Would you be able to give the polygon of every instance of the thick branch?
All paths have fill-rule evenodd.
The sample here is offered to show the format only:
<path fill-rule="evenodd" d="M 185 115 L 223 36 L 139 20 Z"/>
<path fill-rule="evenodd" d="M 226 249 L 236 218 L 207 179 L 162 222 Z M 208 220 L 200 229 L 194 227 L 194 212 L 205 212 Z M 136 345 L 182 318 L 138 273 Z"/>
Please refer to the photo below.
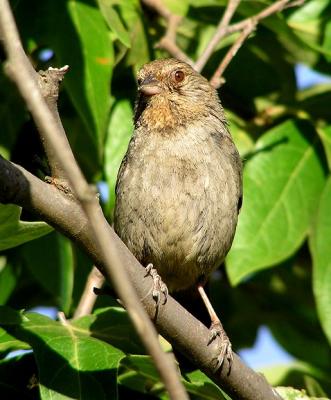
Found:
<path fill-rule="evenodd" d="M 215 372 L 215 360 L 218 354 L 218 345 L 217 340 L 208 346 L 209 330 L 170 296 L 166 304 L 161 307 L 155 322 L 159 332 L 175 347 L 198 367 L 202 369 L 212 380 L 220 386 L 235 400 L 279 400 L 280 398 L 268 383 L 263 376 L 255 372 L 241 362 L 240 358 L 235 354 L 230 375 L 226 359 L 221 370 Z M 52 185 L 48 185 L 20 167 L 7 161 L 0 157 L 0 201 L 4 203 L 14 203 L 34 212 L 42 219 L 80 245 L 83 249 L 102 270 L 106 270 L 107 266 L 104 257 L 96 243 L 86 216 L 80 205 L 71 200 Z M 118 251 L 119 256 L 128 273 L 128 275 L 147 311 L 150 316 L 154 317 L 155 310 L 154 301 L 151 295 L 152 278 L 145 275 L 145 268 L 141 266 L 114 232 L 105 219 L 102 219 L 102 228 L 107 231 Z"/>
<path fill-rule="evenodd" d="M 94 239 L 99 252 L 103 259 L 103 272 L 108 280 L 112 283 L 115 289 L 126 308 L 131 319 L 146 349 L 150 353 L 172 399 L 189 399 L 181 382 L 174 362 L 161 349 L 155 329 L 134 290 L 118 253 L 117 249 L 107 228 L 108 225 L 104 217 L 95 194 L 85 180 L 74 158 L 70 147 L 59 126 L 59 119 L 53 115 L 43 98 L 40 90 L 35 80 L 31 78 L 31 68 L 26 66 L 26 57 L 22 47 L 10 7 L 7 0 L 0 0 L 0 27 L 7 56 L 7 69 L 11 77 L 15 82 L 47 144 L 52 149 L 56 163 L 61 166 L 86 215 L 90 227 L 91 235 Z"/>

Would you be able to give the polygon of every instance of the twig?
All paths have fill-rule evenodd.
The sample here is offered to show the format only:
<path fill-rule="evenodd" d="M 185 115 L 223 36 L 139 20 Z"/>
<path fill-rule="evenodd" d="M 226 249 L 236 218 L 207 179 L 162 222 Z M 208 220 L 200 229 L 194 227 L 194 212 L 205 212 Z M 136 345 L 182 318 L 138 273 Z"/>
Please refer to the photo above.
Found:
<path fill-rule="evenodd" d="M 171 399 L 189 399 L 181 382 L 174 363 L 170 359 L 161 349 L 155 329 L 147 314 L 143 308 L 120 259 L 116 246 L 109 233 L 104 227 L 105 219 L 95 194 L 85 180 L 73 156 L 67 142 L 63 137 L 57 121 L 45 102 L 39 88 L 34 79 L 31 79 L 30 72 L 31 68 L 26 66 L 26 57 L 20 41 L 18 33 L 8 0 L 0 0 L 0 28 L 7 57 L 7 68 L 11 77 L 15 82 L 33 117 L 49 144 L 53 149 L 57 163 L 61 164 L 70 184 L 86 215 L 92 234 L 95 238 L 98 249 L 104 261 L 105 268 L 103 272 L 107 278 L 111 282 L 122 300 L 139 335 L 146 348 L 151 355 L 169 393 Z"/>
<path fill-rule="evenodd" d="M 162 0 L 142 0 L 142 4 L 143 3 L 150 8 L 154 9 L 157 13 L 165 19 L 167 23 L 167 26 L 165 34 L 160 40 L 155 47 L 166 50 L 168 53 L 174 57 L 191 65 L 193 65 L 193 61 L 177 46 L 176 41 L 176 36 L 177 28 L 181 20 L 181 17 L 172 13 L 163 3 Z"/>
<path fill-rule="evenodd" d="M 94 265 L 92 269 L 88 276 L 84 290 L 74 314 L 72 319 L 76 319 L 81 317 L 92 313 L 97 297 L 93 290 L 94 287 L 100 288 L 104 282 L 104 277 Z"/>
<path fill-rule="evenodd" d="M 273 14 L 289 7 L 296 6 L 300 3 L 304 3 L 304 0 L 298 0 L 294 1 L 286 0 L 279 0 L 274 3 L 257 14 L 233 25 L 220 27 L 217 33 L 218 37 L 222 38 L 230 34 L 241 30 L 242 32 L 221 61 L 209 82 L 217 89 L 223 82 L 222 76 L 225 70 L 237 52 L 248 37 L 253 31 L 261 20 L 268 17 Z"/>
<path fill-rule="evenodd" d="M 247 25 L 236 40 L 228 51 L 225 56 L 220 63 L 210 80 L 211 85 L 216 88 L 220 87 L 224 80 L 222 76 L 225 70 L 237 52 L 254 29 L 256 25 L 252 19 L 251 25 Z"/>
<path fill-rule="evenodd" d="M 216 46 L 225 35 L 226 33 L 226 28 L 229 24 L 231 19 L 239 5 L 241 0 L 229 0 L 228 4 L 222 17 L 218 25 L 215 33 L 199 58 L 194 65 L 194 68 L 200 73 L 204 67 L 209 59 L 214 50 Z"/>
<path fill-rule="evenodd" d="M 249 17 L 237 23 L 228 26 L 224 28 L 225 32 L 224 37 L 241 30 L 245 29 L 246 26 L 250 24 L 252 19 L 254 19 L 258 23 L 263 19 L 267 18 L 273 14 L 281 11 L 287 8 L 294 7 L 303 4 L 306 0 L 297 0 L 293 1 L 289 0 L 278 0 L 272 4 L 268 7 L 267 7 L 257 14 L 255 16 Z"/>

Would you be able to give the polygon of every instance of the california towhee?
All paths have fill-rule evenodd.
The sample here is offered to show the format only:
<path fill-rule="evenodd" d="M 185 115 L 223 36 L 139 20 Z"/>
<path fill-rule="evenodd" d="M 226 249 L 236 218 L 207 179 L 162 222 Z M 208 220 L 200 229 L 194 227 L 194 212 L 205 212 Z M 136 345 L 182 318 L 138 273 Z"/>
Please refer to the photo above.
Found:
<path fill-rule="evenodd" d="M 225 355 L 231 363 L 232 358 L 231 345 L 203 289 L 204 284 L 213 270 L 221 264 L 232 244 L 242 200 L 242 162 L 227 127 L 225 116 L 216 91 L 208 81 L 187 64 L 174 59 L 155 60 L 141 68 L 138 74 L 138 94 L 134 119 L 135 129 L 119 171 L 117 180 L 114 224 L 116 232 L 139 261 L 148 268 L 162 292 L 167 296 L 167 290 L 151 267 L 157 270 L 171 293 L 194 287 L 198 288 L 210 314 L 212 322 L 212 341 L 218 334 L 222 340 L 220 359 L 221 364 Z M 156 289 L 156 297 L 160 296 Z"/>

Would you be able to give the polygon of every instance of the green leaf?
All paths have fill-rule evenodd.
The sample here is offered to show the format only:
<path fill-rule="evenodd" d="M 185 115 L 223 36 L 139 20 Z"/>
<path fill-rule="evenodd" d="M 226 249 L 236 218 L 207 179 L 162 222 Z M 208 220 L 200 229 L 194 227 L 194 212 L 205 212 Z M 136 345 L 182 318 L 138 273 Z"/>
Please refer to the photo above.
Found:
<path fill-rule="evenodd" d="M 144 20 L 143 13 L 142 13 L 140 1 L 136 0 L 130 1 L 121 1 L 119 5 L 120 10 L 124 20 L 125 20 L 130 32 L 131 46 L 130 50 L 127 56 L 127 63 L 133 66 L 136 72 L 142 65 L 150 61 L 150 56 L 149 45 L 145 29 L 146 23 Z"/>
<path fill-rule="evenodd" d="M 116 380 L 118 364 L 124 355 L 121 351 L 107 343 L 90 336 L 90 331 L 75 327 L 68 322 L 57 322 L 38 314 L 26 313 L 23 321 L 15 326 L 11 325 L 3 327 L 18 339 L 24 340 L 30 344 L 33 350 L 39 370 L 40 392 L 42 399 L 63 399 L 72 398 L 84 400 L 103 400 L 112 394 L 112 399 L 117 399 L 117 389 Z"/>
<path fill-rule="evenodd" d="M 70 241 L 59 233 L 55 232 L 52 234 L 27 244 L 23 246 L 22 251 L 25 263 L 36 279 L 46 291 L 50 292 L 55 298 L 61 310 L 67 315 L 70 309 L 73 289 L 74 267 L 74 260 L 72 250 L 72 245 Z M 47 266 L 45 269 L 45 260 L 47 260 Z M 48 256 L 52 253 L 52 257 Z"/>
<path fill-rule="evenodd" d="M 232 137 L 241 157 L 245 156 L 248 153 L 253 150 L 254 144 L 252 139 L 246 131 L 243 126 L 243 122 L 234 114 L 227 111 L 226 115 L 229 121 L 229 128 Z"/>
<path fill-rule="evenodd" d="M 107 24 L 111 30 L 115 33 L 116 37 L 127 47 L 131 47 L 131 42 L 130 37 L 128 32 L 124 26 L 117 12 L 114 7 L 114 0 L 98 0 L 99 6 Z"/>
<path fill-rule="evenodd" d="M 142 393 L 158 395 L 158 396 L 165 392 L 164 384 L 160 382 L 159 375 L 150 357 L 151 356 L 133 355 L 129 355 L 121 360 L 121 366 L 124 372 L 119 375 L 118 379 L 121 384 L 134 390 Z"/>
<path fill-rule="evenodd" d="M 94 161 L 98 163 L 102 160 L 103 143 L 106 131 L 111 103 L 110 88 L 111 79 L 114 62 L 114 52 L 109 30 L 100 11 L 93 0 L 80 1 L 76 0 L 42 0 L 30 0 L 29 2 L 19 1 L 15 10 L 16 17 L 26 48 L 32 40 L 37 46 L 49 48 L 55 52 L 55 58 L 52 62 L 53 67 L 69 65 L 70 71 L 66 74 L 63 84 L 72 102 L 86 127 L 86 131 L 97 150 L 98 159 Z M 86 132 L 81 132 L 82 136 Z"/>
<path fill-rule="evenodd" d="M 62 36 L 62 45 L 59 40 L 60 47 L 56 47 L 61 54 L 61 59 L 73 69 L 70 78 L 65 80 L 71 97 L 81 116 L 85 122 L 91 134 L 96 136 L 100 151 L 104 140 L 111 102 L 110 99 L 110 85 L 112 69 L 114 62 L 113 46 L 110 40 L 109 33 L 99 10 L 95 7 L 93 2 L 89 1 L 83 2 L 72 0 L 67 2 L 68 11 L 71 18 L 77 34 L 79 38 L 81 55 L 75 60 L 77 50 L 68 45 L 64 36 Z M 77 62 L 82 62 L 83 65 L 77 65 Z"/>
<path fill-rule="evenodd" d="M 22 221 L 20 220 L 21 212 L 21 208 L 15 205 L 6 205 L 0 204 L 0 250 L 5 250 L 35 239 L 45 235 L 52 231 L 54 229 L 44 222 L 34 222 Z"/>
<path fill-rule="evenodd" d="M 295 9 L 288 19 L 288 23 L 291 28 L 295 30 L 296 35 L 305 43 L 313 49 L 325 53 L 329 58 L 331 55 L 331 50 L 326 46 L 321 46 L 322 26 L 330 19 L 329 0 L 310 0 L 310 1 Z"/>
<path fill-rule="evenodd" d="M 133 131 L 133 111 L 129 100 L 124 99 L 118 101 L 114 106 L 110 118 L 110 122 L 105 147 L 105 174 L 109 188 L 109 193 L 108 212 L 111 216 L 113 211 L 115 202 L 115 188 L 118 170 L 127 149 L 129 141 Z"/>
<path fill-rule="evenodd" d="M 185 375 L 186 380 L 183 381 L 186 389 L 194 398 L 204 400 L 202 399 L 211 400 L 225 400 L 226 398 L 223 393 L 221 389 L 206 376 L 202 371 L 196 370 Z"/>
<path fill-rule="evenodd" d="M 294 362 L 273 366 L 266 367 L 261 369 L 260 371 L 266 378 L 269 383 L 273 386 L 286 386 L 291 385 L 291 383 L 295 382 L 297 387 L 304 387 L 306 377 L 312 378 L 316 381 L 320 381 L 324 387 L 325 383 L 330 389 L 330 382 L 329 378 L 328 369 L 322 370 L 317 368 L 310 364 L 297 361 Z"/>
<path fill-rule="evenodd" d="M 331 122 L 330 110 L 329 109 L 328 104 L 331 100 L 331 87 L 330 83 L 324 83 L 315 85 L 310 88 L 306 89 L 302 91 L 298 92 L 299 108 L 307 112 L 315 119 L 322 119 L 320 120 Z"/>
<path fill-rule="evenodd" d="M 326 155 L 329 168 L 330 172 L 331 170 L 331 125 L 327 125 L 329 126 L 317 128 L 317 130 L 323 144 Z"/>
<path fill-rule="evenodd" d="M 331 24 L 329 21 L 326 25 L 324 39 L 323 43 L 323 47 L 328 53 L 326 56 L 327 59 L 330 63 L 331 59 Z"/>
<path fill-rule="evenodd" d="M 2 328 L 0 328 L 0 353 L 1 355 L 5 355 L 12 351 L 19 350 L 28 350 L 31 348 L 30 345 L 23 341 L 17 339 L 13 336 L 11 335 Z"/>
<path fill-rule="evenodd" d="M 291 387 L 277 387 L 276 389 L 279 394 L 281 395 L 283 400 L 329 400 L 326 398 L 318 397 L 309 397 L 304 390 L 298 390 Z"/>
<path fill-rule="evenodd" d="M 310 236 L 310 243 L 313 259 L 313 288 L 320 320 L 324 331 L 330 343 L 331 343 L 331 215 L 330 211 L 331 197 L 331 178 L 329 178 L 321 197 L 316 220 Z"/>
<path fill-rule="evenodd" d="M 318 153 L 318 142 L 315 131 L 308 122 L 289 120 L 274 128 L 262 136 L 256 144 L 255 152 L 245 164 L 244 175 L 244 199 L 242 212 L 240 213 L 237 231 L 232 248 L 227 259 L 227 271 L 232 283 L 236 284 L 246 276 L 252 273 L 271 266 L 284 260 L 292 254 L 301 245 L 307 234 L 325 181 L 324 169 Z"/>
<path fill-rule="evenodd" d="M 3 75 L 2 71 L 0 71 L 0 123 L 3 134 L 0 135 L 0 145 L 4 145 L 4 147 L 0 146 L 0 151 L 3 156 L 7 156 L 3 149 L 10 150 L 15 142 L 19 130 L 28 116 L 23 106 L 22 101 L 14 85 Z M 15 118 L 13 117 L 12 110 L 15 109 Z"/>
<path fill-rule="evenodd" d="M 99 309 L 92 315 L 85 316 L 74 321 L 73 320 L 72 326 L 78 329 L 86 331 L 90 335 L 106 342 L 127 353 L 144 354 L 145 350 L 129 318 L 127 313 L 123 308 L 117 307 L 107 307 L 109 308 Z M 125 334 L 130 331 L 130 335 Z"/>
<path fill-rule="evenodd" d="M 0 305 L 5 304 L 15 288 L 17 283 L 18 273 L 17 269 L 12 264 L 8 263 L 6 257 L 0 257 Z"/>

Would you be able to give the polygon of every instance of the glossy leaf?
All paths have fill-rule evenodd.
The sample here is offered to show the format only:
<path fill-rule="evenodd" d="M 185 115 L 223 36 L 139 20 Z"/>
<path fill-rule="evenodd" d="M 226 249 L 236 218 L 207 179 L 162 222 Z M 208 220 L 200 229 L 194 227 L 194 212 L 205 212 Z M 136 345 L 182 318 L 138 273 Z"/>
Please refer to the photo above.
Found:
<path fill-rule="evenodd" d="M 310 236 L 310 242 L 313 259 L 313 287 L 321 324 L 330 343 L 331 343 L 331 215 L 330 211 L 331 197 L 331 178 L 329 178 L 321 197 L 316 220 L 313 231 Z"/>
<path fill-rule="evenodd" d="M 326 28 L 324 38 L 323 47 L 327 50 L 328 54 L 327 53 L 326 57 L 328 61 L 331 61 L 331 24 L 329 21 L 326 26 Z"/>
<path fill-rule="evenodd" d="M 119 383 L 141 393 L 155 394 L 159 395 L 165 392 L 164 386 L 160 385 L 160 381 L 159 375 L 154 365 L 149 356 L 133 355 L 129 355 L 121 360 L 121 365 L 123 373 L 118 377 Z"/>
<path fill-rule="evenodd" d="M 47 234 L 54 229 L 44 222 L 33 222 L 20 220 L 21 212 L 21 208 L 14 205 L 6 205 L 0 204 L 0 250 L 8 249 L 38 238 Z"/>
<path fill-rule="evenodd" d="M 17 91 L 14 86 L 4 75 L 0 70 L 0 123 L 3 134 L 0 134 L 0 154 L 7 159 L 7 155 L 3 149 L 10 150 L 15 142 L 17 135 L 22 124 L 27 118 L 27 114 Z M 13 118 L 12 111 L 15 108 L 15 118 Z M 1 144 L 4 146 L 2 151 Z"/>
<path fill-rule="evenodd" d="M 111 344 L 119 349 L 124 350 L 122 351 L 138 354 L 145 353 L 145 350 L 138 336 L 135 331 L 126 311 L 122 308 L 118 307 L 109 307 L 107 308 L 97 310 L 95 314 L 91 315 L 85 316 L 77 320 L 73 321 L 72 325 L 76 328 L 86 331 L 90 335 Z M 130 332 L 130 335 L 124 335 L 123 332 Z"/>
<path fill-rule="evenodd" d="M 63 85 L 86 128 L 80 135 L 88 134 L 90 140 L 97 149 L 97 163 L 101 162 L 103 141 L 105 136 L 111 102 L 110 87 L 114 57 L 113 47 L 108 28 L 100 11 L 93 0 L 80 1 L 76 0 L 45 0 L 41 2 L 37 0 L 32 0 L 28 2 L 20 1 L 15 9 L 18 22 L 21 27 L 26 46 L 32 41 L 36 47 L 45 47 L 55 52 L 55 57 L 52 63 L 53 67 L 69 65 L 70 69 L 64 78 Z"/>
<path fill-rule="evenodd" d="M 328 400 L 327 398 L 317 397 L 311 397 L 306 394 L 305 391 L 296 389 L 289 387 L 277 387 L 276 390 L 282 397 L 283 400 Z"/>
<path fill-rule="evenodd" d="M 331 170 L 331 125 L 324 127 L 322 127 L 317 129 L 320 137 L 322 141 L 327 159 L 330 172 Z"/>
<path fill-rule="evenodd" d="M 126 47 L 130 47 L 131 43 L 130 42 L 130 37 L 128 32 L 124 26 L 117 12 L 114 7 L 115 2 L 112 0 L 97 0 L 102 13 L 109 28 L 114 32 L 116 36 Z"/>
<path fill-rule="evenodd" d="M 319 158 L 318 149 L 318 141 L 314 130 L 308 122 L 289 120 L 274 128 L 262 136 L 256 144 L 255 152 L 245 164 L 244 175 L 244 197 L 243 208 L 240 214 L 237 231 L 232 248 L 227 259 L 227 270 L 232 283 L 236 284 L 246 276 L 262 269 L 269 267 L 286 259 L 300 246 L 307 234 L 325 181 L 324 170 Z"/>
<path fill-rule="evenodd" d="M 145 24 L 141 10 L 141 3 L 137 0 L 130 1 L 120 2 L 119 6 L 123 17 L 127 23 L 128 28 L 130 32 L 131 44 L 131 48 L 128 54 L 127 59 L 127 64 L 132 65 L 136 72 L 143 64 L 144 64 L 150 61 L 150 55 L 149 46 L 145 30 Z"/>
<path fill-rule="evenodd" d="M 33 349 L 39 370 L 40 392 L 42 399 L 59 399 L 76 398 L 89 400 L 92 398 L 96 400 L 108 398 L 109 393 L 112 393 L 113 399 L 117 398 L 117 388 L 116 384 L 117 368 L 123 354 L 120 350 L 103 341 L 90 337 L 90 331 L 74 327 L 68 322 L 60 323 L 41 315 L 32 313 L 26 313 L 20 324 L 4 326 L 12 335 L 29 343 Z"/>
<path fill-rule="evenodd" d="M 232 137 L 241 157 L 243 158 L 245 156 L 253 149 L 254 143 L 252 139 L 249 135 L 241 125 L 242 125 L 241 121 L 232 113 L 226 112 L 226 115 L 228 119 L 229 125 L 229 129 Z"/>
<path fill-rule="evenodd" d="M 0 326 L 0 353 L 1 355 L 5 354 L 5 355 L 12 351 L 19 350 L 27 350 L 31 349 L 30 345 L 27 343 L 23 341 L 17 339 L 13 336 L 11 335 L 2 328 Z"/>
<path fill-rule="evenodd" d="M 5 304 L 8 299 L 12 293 L 16 286 L 18 278 L 18 272 L 14 266 L 7 262 L 6 257 L 0 257 L 0 305 Z"/>
<path fill-rule="evenodd" d="M 68 315 L 70 309 L 73 289 L 74 261 L 72 250 L 72 245 L 70 241 L 59 233 L 55 232 L 52 234 L 30 243 L 24 246 L 22 250 L 25 266 L 28 267 L 36 279 L 46 291 L 50 292 L 54 296 L 61 311 Z M 48 257 L 51 252 L 52 257 Z"/>
<path fill-rule="evenodd" d="M 77 35 L 78 33 L 83 59 L 80 61 L 84 64 L 77 70 L 82 72 L 81 81 L 76 74 L 74 79 L 68 80 L 68 88 L 72 99 L 91 133 L 97 136 L 97 142 L 101 148 L 105 136 L 110 107 L 110 82 L 114 57 L 112 44 L 110 40 L 109 34 L 100 12 L 91 1 L 83 2 L 72 0 L 68 2 L 68 11 L 74 25 Z M 61 53 L 61 59 L 69 65 L 71 60 L 73 69 L 78 63 L 74 59 L 76 50 L 67 47 L 63 36 L 62 46 L 59 49 Z"/>
<path fill-rule="evenodd" d="M 206 376 L 202 371 L 196 370 L 185 375 L 186 379 L 183 382 L 187 391 L 195 398 L 203 400 L 203 399 L 210 400 L 224 400 L 229 399 L 229 397 L 225 397 L 221 389 Z"/>
<path fill-rule="evenodd" d="M 105 173 L 109 189 L 109 213 L 111 214 L 113 210 L 115 202 L 115 186 L 119 167 L 127 149 L 129 141 L 133 131 L 133 112 L 131 104 L 128 100 L 124 99 L 117 102 L 112 110 L 105 148 Z"/>

